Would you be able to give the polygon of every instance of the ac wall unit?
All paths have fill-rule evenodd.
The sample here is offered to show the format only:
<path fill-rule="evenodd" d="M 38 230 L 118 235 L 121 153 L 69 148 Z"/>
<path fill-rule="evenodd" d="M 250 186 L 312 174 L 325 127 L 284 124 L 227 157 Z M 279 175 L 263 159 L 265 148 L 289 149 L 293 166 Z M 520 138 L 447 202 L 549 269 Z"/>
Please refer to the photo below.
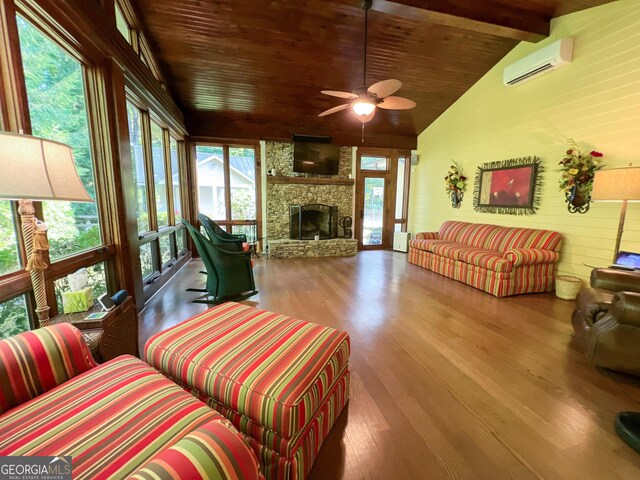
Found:
<path fill-rule="evenodd" d="M 408 245 L 410 238 L 410 233 L 406 232 L 395 232 L 393 242 L 393 250 L 407 253 L 408 249 Z"/>
<path fill-rule="evenodd" d="M 564 38 L 538 50 L 505 68 L 503 79 L 505 85 L 512 86 L 532 79 L 543 74 L 557 69 L 571 63 L 573 55 L 573 48 L 574 42 L 572 38 Z"/>

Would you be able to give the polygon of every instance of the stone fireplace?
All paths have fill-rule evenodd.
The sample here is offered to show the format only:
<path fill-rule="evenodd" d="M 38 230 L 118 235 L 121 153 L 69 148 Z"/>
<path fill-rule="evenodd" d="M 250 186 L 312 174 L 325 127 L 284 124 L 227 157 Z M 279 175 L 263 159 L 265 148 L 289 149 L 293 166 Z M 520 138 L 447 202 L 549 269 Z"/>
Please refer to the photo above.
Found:
<path fill-rule="evenodd" d="M 339 227 L 341 218 L 353 216 L 354 194 L 354 186 L 352 166 L 353 152 L 352 147 L 343 147 L 341 151 L 338 175 L 332 176 L 297 173 L 293 171 L 294 143 L 282 142 L 266 142 L 265 149 L 264 167 L 267 171 L 276 170 L 276 176 L 266 176 L 265 223 L 269 258 L 336 256 L 351 256 L 357 254 L 357 240 L 350 238 L 344 238 L 344 231 Z M 316 234 L 320 236 L 320 241 L 315 241 Z"/>
<path fill-rule="evenodd" d="M 338 207 L 321 204 L 309 204 L 305 205 L 291 205 L 289 208 L 289 238 L 293 240 L 314 240 L 316 235 L 322 240 L 337 238 L 338 234 Z"/>

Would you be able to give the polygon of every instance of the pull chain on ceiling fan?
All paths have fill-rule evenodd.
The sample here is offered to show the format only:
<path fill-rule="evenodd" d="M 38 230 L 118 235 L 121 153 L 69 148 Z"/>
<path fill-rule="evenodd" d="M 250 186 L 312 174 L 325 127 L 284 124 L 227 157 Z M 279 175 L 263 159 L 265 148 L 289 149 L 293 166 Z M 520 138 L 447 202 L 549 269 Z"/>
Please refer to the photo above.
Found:
<path fill-rule="evenodd" d="M 334 107 L 323 112 L 317 116 L 322 117 L 351 108 L 356 116 L 362 123 L 362 140 L 364 143 L 364 125 L 374 118 L 377 108 L 392 110 L 405 110 L 414 108 L 416 103 L 408 99 L 392 95 L 401 88 L 402 84 L 399 80 L 391 79 L 375 83 L 368 88 L 366 87 L 368 34 L 368 12 L 372 5 L 372 0 L 363 0 L 362 7 L 365 11 L 364 46 L 363 77 L 363 85 L 351 93 L 339 91 L 324 90 L 320 93 L 334 97 L 348 99 L 348 103 Z"/>

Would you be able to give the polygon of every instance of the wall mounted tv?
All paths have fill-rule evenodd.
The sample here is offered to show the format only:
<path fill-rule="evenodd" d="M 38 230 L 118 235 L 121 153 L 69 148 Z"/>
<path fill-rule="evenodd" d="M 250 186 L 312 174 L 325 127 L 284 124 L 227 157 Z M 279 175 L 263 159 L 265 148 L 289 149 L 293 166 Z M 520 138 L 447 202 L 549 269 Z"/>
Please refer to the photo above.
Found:
<path fill-rule="evenodd" d="M 300 142 L 294 142 L 294 164 L 293 168 L 294 172 L 315 174 L 332 175 L 337 175 L 339 170 L 340 147 L 335 145 L 327 144 Z"/>

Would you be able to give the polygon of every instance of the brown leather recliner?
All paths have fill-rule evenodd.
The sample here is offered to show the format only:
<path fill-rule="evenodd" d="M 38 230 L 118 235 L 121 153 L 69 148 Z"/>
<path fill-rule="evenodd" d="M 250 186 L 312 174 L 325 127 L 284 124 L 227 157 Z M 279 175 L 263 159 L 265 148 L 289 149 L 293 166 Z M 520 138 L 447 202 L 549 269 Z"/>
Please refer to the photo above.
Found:
<path fill-rule="evenodd" d="M 594 269 L 591 274 L 590 287 L 583 287 L 579 294 L 572 319 L 572 323 L 578 341 L 583 348 L 586 355 L 594 366 L 640 375 L 640 273 L 613 269 Z"/>

